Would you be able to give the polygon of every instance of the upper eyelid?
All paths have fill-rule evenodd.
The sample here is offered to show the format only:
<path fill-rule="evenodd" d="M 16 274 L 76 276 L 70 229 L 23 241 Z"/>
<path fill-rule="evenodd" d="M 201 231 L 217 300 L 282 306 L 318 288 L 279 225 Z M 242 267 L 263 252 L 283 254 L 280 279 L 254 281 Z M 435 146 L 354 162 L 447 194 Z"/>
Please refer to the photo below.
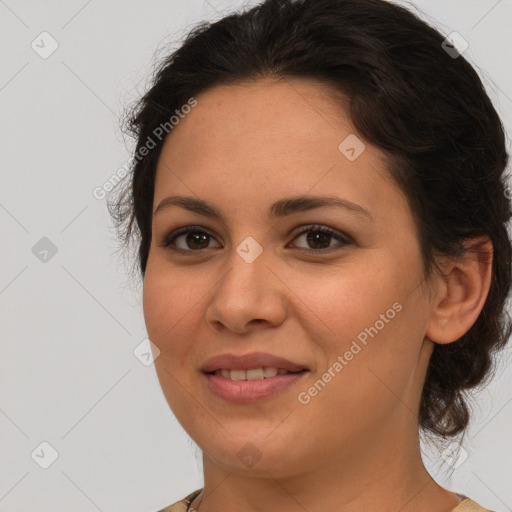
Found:
<path fill-rule="evenodd" d="M 310 224 L 303 224 L 293 229 L 288 236 L 293 236 L 292 240 L 310 231 L 322 231 L 338 239 L 342 243 L 354 243 L 354 239 L 346 233 L 337 229 L 321 224 L 315 223 Z M 218 241 L 216 236 L 207 228 L 197 225 L 188 225 L 186 226 L 179 227 L 164 236 L 160 245 L 161 246 L 172 245 L 175 239 L 191 232 L 203 232 Z M 182 249 L 183 251 L 190 252 L 200 252 L 200 250 L 194 251 L 192 250 Z M 309 249 L 312 251 L 317 252 L 322 252 L 320 250 Z"/>

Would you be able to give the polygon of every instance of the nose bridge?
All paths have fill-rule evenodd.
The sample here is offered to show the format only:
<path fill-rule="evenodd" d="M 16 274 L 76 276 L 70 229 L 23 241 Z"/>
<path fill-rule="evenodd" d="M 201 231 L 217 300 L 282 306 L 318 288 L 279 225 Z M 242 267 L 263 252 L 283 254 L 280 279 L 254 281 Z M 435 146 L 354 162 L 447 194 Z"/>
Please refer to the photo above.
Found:
<path fill-rule="evenodd" d="M 281 322 L 286 314 L 281 284 L 270 269 L 271 263 L 271 252 L 266 250 L 252 237 L 248 237 L 232 249 L 232 253 L 226 262 L 228 269 L 217 284 L 208 309 L 208 321 L 221 322 L 225 326 L 237 332 L 242 332 L 247 324 L 253 320 L 264 320 L 274 324 Z"/>
<path fill-rule="evenodd" d="M 269 271 L 267 267 L 269 263 L 269 251 L 264 249 L 256 240 L 251 237 L 247 237 L 240 243 L 234 247 L 228 263 L 230 270 L 225 277 L 225 283 L 220 282 L 222 287 L 224 285 L 228 292 L 239 296 L 241 300 L 254 302 L 258 299 L 263 290 L 268 284 L 267 275 Z M 266 290 L 267 294 L 272 290 Z"/>

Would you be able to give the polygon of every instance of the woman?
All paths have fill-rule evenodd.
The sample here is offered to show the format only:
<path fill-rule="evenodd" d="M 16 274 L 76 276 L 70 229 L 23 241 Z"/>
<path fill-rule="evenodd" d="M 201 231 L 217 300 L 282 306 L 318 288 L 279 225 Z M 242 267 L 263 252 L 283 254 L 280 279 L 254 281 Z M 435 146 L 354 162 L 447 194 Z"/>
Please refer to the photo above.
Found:
<path fill-rule="evenodd" d="M 492 355 L 504 346 L 512 330 L 504 306 L 511 284 L 511 246 L 506 227 L 512 212 L 505 189 L 504 171 L 508 158 L 502 124 L 478 77 L 453 43 L 407 10 L 385 0 L 267 0 L 253 9 L 195 28 L 181 47 L 164 61 L 130 121 L 137 140 L 131 185 L 110 208 L 126 241 L 138 233 L 138 263 L 144 281 L 143 304 L 148 336 L 160 352 L 154 363 L 166 400 L 183 427 L 203 451 L 204 486 L 164 511 L 389 511 L 414 512 L 485 510 L 468 497 L 444 488 L 434 481 L 421 462 L 419 432 L 450 442 L 463 434 L 470 420 L 465 392 L 484 381 L 492 370 Z"/>

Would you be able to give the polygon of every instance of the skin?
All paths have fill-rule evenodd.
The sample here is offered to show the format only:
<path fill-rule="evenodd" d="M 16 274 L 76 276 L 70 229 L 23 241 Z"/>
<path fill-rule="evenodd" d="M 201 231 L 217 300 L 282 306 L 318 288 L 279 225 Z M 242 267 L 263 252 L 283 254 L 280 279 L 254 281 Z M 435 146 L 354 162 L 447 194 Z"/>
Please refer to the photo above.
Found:
<path fill-rule="evenodd" d="M 251 83 L 216 87 L 196 97 L 198 104 L 168 135 L 158 163 L 153 211 L 165 197 L 178 194 L 208 200 L 223 212 L 224 222 L 173 206 L 154 214 L 152 239 L 144 282 L 143 303 L 148 336 L 161 352 L 155 363 L 162 390 L 177 419 L 203 452 L 205 490 L 191 505 L 202 512 L 279 510 L 283 512 L 314 511 L 449 512 L 461 499 L 436 483 L 423 466 L 419 450 L 417 413 L 428 362 L 435 343 L 452 343 L 471 327 L 483 306 L 489 288 L 492 248 L 487 242 L 482 253 L 461 260 L 439 259 L 444 275 L 425 279 L 416 228 L 405 196 L 392 181 L 382 153 L 361 137 L 367 148 L 352 162 L 337 147 L 349 134 L 357 134 L 341 103 L 324 84 L 308 79 L 264 80 Z M 199 369 L 210 357 L 227 352 L 242 354 L 262 350 L 308 366 L 310 371 L 299 384 L 254 404 L 231 404 L 213 395 Z M 297 401 L 298 392 L 308 390 L 366 328 L 371 326 L 397 302 L 403 307 L 307 405 Z M 372 218 L 343 208 L 325 207 L 275 219 L 267 218 L 267 206 L 280 199 L 303 194 L 337 196 L 367 209 Z M 178 237 L 174 243 L 188 253 L 180 253 L 159 245 L 176 228 L 199 225 L 211 235 L 203 244 L 187 244 L 186 234 Z M 330 236 L 314 245 L 301 232 L 309 223 L 323 225 L 353 238 L 346 244 Z M 249 264 L 235 250 L 250 235 L 264 251 Z M 236 455 L 248 443 L 255 445 L 261 457 L 251 468 Z M 321 247 L 339 248 L 322 254 Z"/>

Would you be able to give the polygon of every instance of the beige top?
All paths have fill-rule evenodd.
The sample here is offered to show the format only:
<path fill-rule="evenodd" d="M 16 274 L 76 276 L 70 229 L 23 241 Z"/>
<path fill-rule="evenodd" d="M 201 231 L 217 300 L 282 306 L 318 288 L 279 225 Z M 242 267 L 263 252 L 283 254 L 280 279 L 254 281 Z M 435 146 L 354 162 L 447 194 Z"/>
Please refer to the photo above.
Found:
<path fill-rule="evenodd" d="M 181 500 L 157 512 L 187 512 L 188 508 L 191 503 L 200 493 L 203 489 L 198 489 L 187 496 Z M 475 502 L 469 498 L 465 497 L 451 512 L 493 512 L 489 510 L 482 507 Z"/>

